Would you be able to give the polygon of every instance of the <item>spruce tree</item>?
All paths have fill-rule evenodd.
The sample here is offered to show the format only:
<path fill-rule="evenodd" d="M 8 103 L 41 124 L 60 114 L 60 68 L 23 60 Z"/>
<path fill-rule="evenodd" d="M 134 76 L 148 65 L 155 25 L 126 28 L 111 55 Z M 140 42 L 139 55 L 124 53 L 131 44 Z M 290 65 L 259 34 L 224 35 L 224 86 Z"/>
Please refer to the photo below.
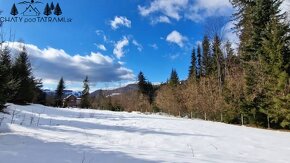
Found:
<path fill-rule="evenodd" d="M 44 10 L 44 15 L 48 16 L 52 14 L 51 9 L 49 6 L 49 4 L 47 3 Z"/>
<path fill-rule="evenodd" d="M 60 16 L 62 13 L 62 11 L 58 2 L 55 7 L 54 12 L 55 15 Z"/>
<path fill-rule="evenodd" d="M 199 79 L 202 75 L 202 60 L 201 51 L 201 47 L 202 46 L 198 45 L 197 52 L 197 76 Z"/>
<path fill-rule="evenodd" d="M 32 102 L 35 95 L 34 89 L 35 87 L 34 79 L 32 75 L 32 70 L 31 66 L 27 53 L 25 46 L 23 46 L 21 51 L 14 64 L 12 68 L 14 78 L 19 82 L 19 86 L 16 94 L 12 100 L 12 102 L 20 104 L 25 104 L 30 103 Z"/>
<path fill-rule="evenodd" d="M 138 86 L 139 90 L 142 94 L 146 94 L 147 93 L 146 88 L 147 82 L 145 77 L 143 73 L 143 72 L 140 71 L 138 75 Z"/>
<path fill-rule="evenodd" d="M 154 100 L 155 89 L 152 83 L 148 81 L 146 84 L 147 95 L 149 98 L 149 103 L 152 104 Z"/>
<path fill-rule="evenodd" d="M 228 40 L 225 45 L 226 57 L 227 58 L 233 58 L 234 56 L 234 48 L 233 50 L 232 45 L 230 41 Z"/>
<path fill-rule="evenodd" d="M 192 49 L 191 58 L 191 63 L 189 69 L 189 74 L 188 79 L 196 79 L 197 77 L 197 71 L 196 60 L 197 62 L 195 48 Z"/>
<path fill-rule="evenodd" d="M 276 117 L 271 113 L 271 108 L 277 108 L 275 112 L 279 112 L 277 101 L 281 101 L 278 99 L 272 99 L 272 97 L 279 97 L 276 93 L 286 94 L 282 90 L 277 90 L 277 83 L 281 83 L 276 80 L 284 81 L 287 77 L 286 73 L 281 68 L 280 71 L 277 65 L 281 66 L 281 62 L 290 62 L 285 60 L 281 60 L 281 51 L 282 44 L 287 48 L 287 41 L 280 41 L 290 33 L 284 35 L 276 31 L 283 31 L 287 33 L 287 29 L 278 30 L 279 23 L 285 21 L 285 15 L 281 13 L 280 8 L 282 1 L 278 0 L 261 0 L 251 1 L 233 0 L 232 2 L 238 12 L 235 15 L 238 22 L 236 25 L 236 29 L 241 33 L 240 38 L 240 45 L 239 52 L 243 61 L 246 83 L 246 88 L 244 105 L 243 110 L 248 114 L 247 118 L 253 123 L 267 127 L 267 121 L 271 118 Z M 277 123 L 282 120 L 273 119 Z M 283 104 L 279 104 L 280 108 Z M 283 64 L 283 66 L 288 64 Z"/>
<path fill-rule="evenodd" d="M 18 11 L 16 6 L 15 3 L 14 3 L 11 10 L 10 14 L 14 16 L 18 15 Z"/>
<path fill-rule="evenodd" d="M 42 79 L 34 79 L 33 77 L 32 81 L 33 79 L 34 87 L 35 95 L 33 101 L 33 103 L 45 105 L 46 103 L 46 97 L 47 97 L 45 92 L 42 90 L 43 86 Z"/>
<path fill-rule="evenodd" d="M 51 1 L 50 9 L 53 10 L 55 9 L 54 3 L 52 2 Z"/>
<path fill-rule="evenodd" d="M 83 88 L 84 88 L 82 92 L 81 101 L 81 108 L 89 108 L 90 106 L 90 95 L 89 90 L 90 92 L 89 83 L 88 76 L 86 76 L 85 80 L 83 82 Z"/>
<path fill-rule="evenodd" d="M 213 71 L 215 75 L 218 79 L 218 81 L 220 89 L 221 89 L 224 83 L 224 59 L 223 54 L 221 48 L 221 41 L 218 35 L 216 34 L 214 38 L 213 45 L 213 56 L 214 62 L 213 67 Z"/>
<path fill-rule="evenodd" d="M 240 60 L 239 56 L 236 56 L 233 47 L 232 49 L 232 45 L 230 41 L 227 41 L 225 45 L 225 57 L 226 55 L 225 62 L 225 75 L 228 75 L 229 72 L 235 73 L 235 69 L 232 68 L 236 68 L 240 67 Z"/>
<path fill-rule="evenodd" d="M 258 61 L 259 57 L 261 57 L 263 51 L 262 50 L 262 41 L 265 36 L 266 25 L 270 23 L 270 21 L 271 17 L 276 16 L 280 17 L 279 13 L 280 13 L 281 10 L 279 8 L 282 2 L 283 1 L 277 0 L 256 0 L 255 3 L 253 14 L 253 31 L 252 35 L 251 44 L 248 50 L 251 52 L 251 60 L 254 61 Z"/>
<path fill-rule="evenodd" d="M 14 79 L 12 68 L 12 61 L 10 55 L 10 51 L 7 46 L 2 50 L 0 50 L 0 65 L 1 65 L 3 69 L 2 74 L 2 78 L 1 78 L 3 83 L 5 83 L 6 84 L 2 86 L 4 87 L 1 87 L 4 93 L 6 100 L 11 100 L 16 93 L 19 83 L 18 81 Z"/>
<path fill-rule="evenodd" d="M 262 42 L 262 48 L 263 56 L 261 56 L 261 67 L 264 67 L 261 71 L 262 76 L 260 86 L 263 90 L 264 98 L 263 103 L 260 104 L 260 111 L 266 115 L 272 121 L 267 124 L 274 123 L 284 128 L 290 128 L 290 102 L 290 94 L 289 73 L 286 72 L 289 68 L 290 41 L 289 34 L 290 30 L 289 25 L 290 24 L 280 20 L 284 20 L 279 16 L 273 16 L 270 21 L 266 27 L 266 32 Z"/>
<path fill-rule="evenodd" d="M 0 65 L 0 88 L 1 86 L 0 93 L 0 112 L 4 112 L 3 111 L 5 107 L 5 105 L 7 101 L 7 97 L 5 95 L 5 90 L 2 88 L 6 88 L 6 84 L 8 84 L 4 81 L 6 81 L 5 77 L 4 73 L 5 75 L 5 69 L 3 65 Z"/>
<path fill-rule="evenodd" d="M 212 65 L 211 60 L 210 46 L 210 42 L 208 36 L 205 35 L 202 42 L 202 50 L 203 48 L 202 57 L 202 71 L 203 75 L 207 75 L 211 74 L 212 69 L 211 66 Z"/>
<path fill-rule="evenodd" d="M 244 61 L 249 61 L 251 58 L 251 54 L 248 52 L 247 51 L 250 44 L 251 44 L 249 40 L 251 40 L 252 36 L 253 36 L 252 31 L 253 33 L 253 15 L 255 3 L 255 1 L 237 0 L 231 0 L 231 2 L 236 12 L 233 14 L 235 23 L 235 30 L 240 33 L 239 35 L 240 43 L 238 49 L 239 53 Z"/>
<path fill-rule="evenodd" d="M 179 81 L 180 83 L 178 75 L 175 69 L 172 69 L 171 74 L 170 73 L 169 85 L 174 86 L 174 87 L 178 85 L 179 85 Z"/>
<path fill-rule="evenodd" d="M 147 80 L 144 75 L 143 72 L 139 72 L 138 77 L 138 88 L 140 93 L 145 96 L 148 97 L 150 105 L 151 103 L 152 105 L 154 98 L 154 94 L 155 90 L 154 87 L 151 82 L 147 81 Z"/>
<path fill-rule="evenodd" d="M 11 71 L 11 61 L 10 56 L 5 53 L 5 50 L 0 49 L 0 89 L 0 112 L 2 112 L 5 107 L 6 102 L 8 101 L 7 92 L 7 84 L 9 79 L 7 75 L 11 74 L 10 69 Z"/>
<path fill-rule="evenodd" d="M 63 103 L 63 98 L 65 86 L 65 83 L 62 76 L 61 79 L 59 81 L 57 88 L 55 92 L 55 106 L 57 107 L 61 107 Z"/>

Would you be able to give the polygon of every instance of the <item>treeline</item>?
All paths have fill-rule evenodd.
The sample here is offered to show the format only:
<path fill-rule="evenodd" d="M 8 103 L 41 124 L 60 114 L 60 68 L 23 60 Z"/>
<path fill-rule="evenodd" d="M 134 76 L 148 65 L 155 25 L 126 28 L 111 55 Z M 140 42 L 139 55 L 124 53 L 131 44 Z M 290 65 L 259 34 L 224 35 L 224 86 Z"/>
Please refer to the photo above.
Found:
<path fill-rule="evenodd" d="M 191 64 L 189 71 L 188 79 L 184 81 L 180 81 L 178 77 L 177 72 L 173 69 L 167 82 L 158 86 L 154 86 L 146 80 L 142 72 L 138 75 L 139 83 L 139 91 L 132 91 L 121 96 L 104 97 L 100 94 L 100 98 L 93 100 L 93 107 L 98 108 L 110 108 L 119 110 L 136 111 L 161 111 L 173 115 L 191 117 L 236 124 L 241 124 L 261 127 L 290 129 L 290 32 L 290 27 L 285 13 L 281 12 L 280 8 L 282 1 L 278 0 L 258 0 L 254 1 L 232 0 L 231 2 L 235 9 L 236 13 L 234 14 L 236 31 L 240 39 L 240 43 L 236 51 L 228 40 L 226 43 L 217 33 L 213 36 L 205 35 L 201 44 L 192 49 Z"/>
<path fill-rule="evenodd" d="M 197 46 L 197 51 L 193 50 L 191 60 L 191 64 L 187 81 L 174 87 L 170 83 L 161 87 L 157 93 L 156 102 L 157 106 L 176 115 L 187 115 L 191 113 L 196 117 L 213 120 L 217 120 L 230 123 L 240 123 L 264 127 L 281 128 L 285 128 L 290 129 L 290 82 L 289 78 L 290 72 L 290 32 L 286 14 L 281 12 L 280 7 L 282 1 L 278 0 L 263 0 L 249 1 L 233 0 L 232 3 L 237 12 L 235 14 L 236 30 L 239 34 L 240 40 L 240 44 L 236 53 L 231 47 L 231 43 L 227 42 L 224 46 L 222 40 L 217 34 L 211 38 L 205 35 L 202 44 Z"/>
<path fill-rule="evenodd" d="M 42 84 L 41 80 L 37 79 L 33 76 L 30 62 L 24 45 L 18 49 L 21 49 L 18 54 L 14 55 L 17 58 L 11 58 L 12 54 L 8 47 L 1 44 L 0 53 L 0 111 L 2 112 L 6 105 L 4 105 L 8 102 L 24 105 L 30 103 L 43 103 L 45 98 L 45 93 L 41 91 Z"/>

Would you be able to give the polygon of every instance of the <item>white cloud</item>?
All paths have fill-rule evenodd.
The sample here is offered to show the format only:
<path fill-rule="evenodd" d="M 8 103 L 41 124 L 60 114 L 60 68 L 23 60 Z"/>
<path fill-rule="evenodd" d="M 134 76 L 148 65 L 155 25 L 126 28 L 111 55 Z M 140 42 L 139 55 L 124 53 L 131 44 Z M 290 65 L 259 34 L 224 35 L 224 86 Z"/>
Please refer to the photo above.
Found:
<path fill-rule="evenodd" d="M 175 30 L 173 31 L 169 34 L 168 35 L 166 38 L 166 42 L 167 41 L 171 43 L 174 43 L 181 47 L 185 46 L 184 45 L 184 43 L 187 39 L 186 37 L 181 35 L 178 31 Z"/>
<path fill-rule="evenodd" d="M 200 45 L 201 46 L 202 45 L 202 41 L 199 40 L 195 42 L 195 46 L 199 46 Z"/>
<path fill-rule="evenodd" d="M 81 82 L 86 75 L 88 75 L 91 82 L 108 82 L 124 80 L 133 80 L 134 78 L 133 71 L 124 67 L 120 63 L 116 62 L 110 57 L 97 52 L 97 53 L 92 52 L 91 54 L 82 56 L 78 54 L 74 55 L 70 55 L 61 49 L 55 49 L 50 47 L 43 49 L 41 49 L 34 45 L 30 44 L 25 44 L 31 62 L 34 75 L 38 78 L 42 78 L 43 80 L 48 82 L 60 80 L 59 79 L 62 75 L 66 81 L 77 82 Z M 14 54 L 20 50 L 21 44 L 17 42 L 10 43 L 8 44 Z"/>
<path fill-rule="evenodd" d="M 138 48 L 136 49 L 141 52 L 143 50 L 143 46 L 135 40 L 132 41 L 133 45 L 134 45 Z"/>
<path fill-rule="evenodd" d="M 104 32 L 101 30 L 96 30 L 96 34 L 99 36 L 103 34 Z"/>
<path fill-rule="evenodd" d="M 188 0 L 156 0 L 152 2 L 151 2 L 149 7 L 140 6 L 140 5 L 138 6 L 139 12 L 142 16 L 148 16 L 154 13 L 159 12 L 161 12 L 163 16 L 164 15 L 173 19 L 179 20 L 182 16 L 181 17 L 180 13 L 184 7 L 188 4 Z"/>
<path fill-rule="evenodd" d="M 160 16 L 152 20 L 152 24 L 162 23 L 166 23 L 170 24 L 171 23 L 170 19 L 166 16 Z"/>
<path fill-rule="evenodd" d="M 95 44 L 98 48 L 99 49 L 103 51 L 107 51 L 106 47 L 102 44 Z"/>
<path fill-rule="evenodd" d="M 158 49 L 158 45 L 154 43 L 155 44 L 150 44 L 149 46 L 156 50 Z"/>
<path fill-rule="evenodd" d="M 115 16 L 114 20 L 112 20 L 111 19 L 110 24 L 112 28 L 112 29 L 116 30 L 117 29 L 121 26 L 124 26 L 130 28 L 131 26 L 131 21 L 126 18 L 127 17 L 119 16 Z"/>
<path fill-rule="evenodd" d="M 235 25 L 233 24 L 236 24 L 232 21 L 229 22 L 222 28 L 223 38 L 224 41 L 229 41 L 231 42 L 234 49 L 237 49 L 239 44 L 239 38 L 236 32 L 236 31 L 233 30 L 233 29 Z"/>
<path fill-rule="evenodd" d="M 232 11 L 232 6 L 229 0 L 212 0 L 208 1 L 202 0 L 196 0 L 195 2 L 191 2 L 193 3 L 189 9 L 185 14 L 185 18 L 189 19 L 195 22 L 203 21 L 204 19 L 215 16 L 231 16 L 233 9 Z"/>
<path fill-rule="evenodd" d="M 182 18 L 191 20 L 195 22 L 198 22 L 212 16 L 230 16 L 232 13 L 232 7 L 229 1 L 230 0 L 176 0 L 153 0 L 149 6 L 138 6 L 139 14 L 145 17 L 150 17 L 153 24 L 161 22 L 164 23 L 169 23 L 171 18 L 178 21 Z"/>
<path fill-rule="evenodd" d="M 97 36 L 98 36 L 102 37 L 104 42 L 107 43 L 112 43 L 111 39 L 110 41 L 109 39 L 105 34 L 105 32 L 101 30 L 96 30 L 96 32 Z"/>
<path fill-rule="evenodd" d="M 115 56 L 119 59 L 124 56 L 124 52 L 125 53 L 123 49 L 125 47 L 129 45 L 129 41 L 127 37 L 123 37 L 123 39 L 117 42 L 115 45 L 113 52 L 114 55 L 115 53 Z"/>

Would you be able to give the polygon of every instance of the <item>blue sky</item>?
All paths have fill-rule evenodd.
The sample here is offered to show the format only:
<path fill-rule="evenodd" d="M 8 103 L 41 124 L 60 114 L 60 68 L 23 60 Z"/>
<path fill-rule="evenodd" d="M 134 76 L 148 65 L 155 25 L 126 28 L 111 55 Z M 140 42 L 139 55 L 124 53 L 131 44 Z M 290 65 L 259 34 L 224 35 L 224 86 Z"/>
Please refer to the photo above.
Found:
<path fill-rule="evenodd" d="M 42 0 L 43 4 L 37 4 L 37 7 L 40 11 L 42 15 L 46 3 L 59 3 L 63 13 L 61 16 L 65 17 L 72 18 L 72 23 L 4 23 L 4 29 L 7 37 L 10 29 L 15 36 L 15 39 L 10 41 L 14 42 L 20 39 L 24 40 L 28 50 L 31 60 L 35 76 L 43 79 L 45 87 L 53 89 L 62 75 L 67 82 L 67 88 L 72 89 L 81 89 L 81 82 L 84 78 L 88 74 L 94 89 L 105 87 L 113 87 L 130 82 L 135 81 L 139 71 L 143 71 L 148 80 L 152 82 L 165 82 L 169 75 L 172 68 L 176 69 L 181 79 L 185 79 L 187 77 L 192 47 L 196 45 L 202 38 L 205 31 L 205 25 L 210 24 L 213 19 L 218 19 L 222 17 L 229 19 L 232 12 L 231 6 L 227 0 L 154 0 L 150 1 L 136 0 L 108 0 L 88 1 L 90 0 L 74 1 L 60 0 L 50 1 Z M 10 12 L 13 3 L 16 3 L 20 18 L 23 10 L 23 6 L 19 5 L 17 0 L 0 0 L 0 8 L 3 12 L 1 17 L 11 17 Z M 13 46 L 18 45 L 15 42 Z"/>

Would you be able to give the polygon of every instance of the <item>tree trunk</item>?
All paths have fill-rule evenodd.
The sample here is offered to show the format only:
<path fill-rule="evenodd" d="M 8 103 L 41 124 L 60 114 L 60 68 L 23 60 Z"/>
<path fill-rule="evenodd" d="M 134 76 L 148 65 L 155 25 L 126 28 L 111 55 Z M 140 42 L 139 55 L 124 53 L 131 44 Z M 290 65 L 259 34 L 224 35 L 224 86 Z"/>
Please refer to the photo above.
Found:
<path fill-rule="evenodd" d="M 270 126 L 270 120 L 269 115 L 267 115 L 267 119 L 268 129 L 272 128 Z"/>
<path fill-rule="evenodd" d="M 241 119 L 242 127 L 244 124 L 243 113 L 242 115 L 241 113 Z"/>

